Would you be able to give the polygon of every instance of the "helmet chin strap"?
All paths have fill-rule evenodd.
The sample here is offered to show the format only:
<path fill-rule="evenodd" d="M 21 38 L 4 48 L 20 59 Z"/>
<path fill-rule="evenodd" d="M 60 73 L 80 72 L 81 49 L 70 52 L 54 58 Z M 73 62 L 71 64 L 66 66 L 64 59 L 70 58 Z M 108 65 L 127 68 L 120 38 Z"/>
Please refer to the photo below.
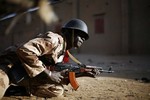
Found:
<path fill-rule="evenodd" d="M 69 51 L 68 49 L 67 52 L 70 58 L 76 63 L 81 65 L 82 63 L 73 56 Z M 72 45 L 74 48 L 74 30 L 72 30 Z"/>
<path fill-rule="evenodd" d="M 72 30 L 72 47 L 74 47 L 74 30 Z"/>

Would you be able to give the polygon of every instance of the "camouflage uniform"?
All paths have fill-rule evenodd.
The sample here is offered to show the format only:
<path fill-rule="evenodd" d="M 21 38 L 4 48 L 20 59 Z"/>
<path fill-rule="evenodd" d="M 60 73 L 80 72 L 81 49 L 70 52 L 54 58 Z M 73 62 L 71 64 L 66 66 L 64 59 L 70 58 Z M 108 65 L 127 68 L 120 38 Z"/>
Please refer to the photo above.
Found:
<path fill-rule="evenodd" d="M 27 75 L 31 78 L 24 79 L 20 82 L 16 84 L 21 85 L 22 85 L 29 88 L 32 94 L 39 96 L 46 97 L 58 96 L 63 94 L 63 88 L 62 84 L 55 84 L 51 81 L 42 75 L 41 73 L 45 70 L 46 66 L 40 58 L 43 58 L 50 62 L 50 64 L 54 64 L 60 62 L 62 62 L 64 53 L 66 48 L 66 43 L 63 38 L 59 35 L 52 32 L 48 32 L 44 34 L 42 34 L 24 44 L 19 46 L 16 50 L 14 50 L 17 58 L 18 60 L 18 57 L 27 73 Z M 10 78 L 9 77 L 8 72 L 10 68 L 9 65 L 13 65 L 10 67 L 14 68 L 13 67 L 14 62 L 13 62 L 14 59 L 9 59 L 9 60 L 8 64 L 4 64 L 5 65 L 5 69 L 8 69 L 7 71 L 2 70 L 4 69 L 3 64 L 1 64 L 0 62 L 0 87 L 1 95 L 0 93 L 1 98 L 5 92 L 5 91 L 9 86 L 11 82 Z M 18 64 L 18 62 L 15 62 L 16 63 Z M 21 65 L 20 67 L 22 67 Z"/>
<path fill-rule="evenodd" d="M 1 65 L 0 66 L 0 92 L 1 90 L 0 95 L 0 100 L 2 98 L 5 93 L 6 89 L 9 87 L 9 79 L 7 75 L 2 67 L 6 67 Z"/>

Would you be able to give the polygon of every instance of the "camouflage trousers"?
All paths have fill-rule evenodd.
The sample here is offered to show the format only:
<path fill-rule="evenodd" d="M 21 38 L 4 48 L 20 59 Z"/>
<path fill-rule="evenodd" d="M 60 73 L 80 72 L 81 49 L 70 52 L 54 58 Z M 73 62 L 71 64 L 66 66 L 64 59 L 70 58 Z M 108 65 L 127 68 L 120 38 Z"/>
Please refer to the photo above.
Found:
<path fill-rule="evenodd" d="M 24 86 L 28 91 L 30 94 L 41 97 L 55 97 L 63 95 L 64 91 L 63 85 L 61 84 L 54 84 L 53 82 L 46 78 L 41 75 L 38 75 L 37 77 L 25 79 L 20 82 L 17 84 L 16 85 L 20 86 Z M 0 100 L 3 97 L 6 91 L 11 84 L 11 80 L 9 78 L 7 74 L 8 72 L 7 66 L 1 65 L 0 66 Z"/>
<path fill-rule="evenodd" d="M 6 66 L 2 65 L 0 67 L 0 99 L 3 97 L 7 89 L 10 85 L 9 84 L 9 79 L 7 73 L 6 75 L 7 69 L 3 68 Z"/>
<path fill-rule="evenodd" d="M 39 75 L 40 76 L 34 77 L 36 78 L 25 79 L 18 84 L 21 86 L 25 86 L 29 93 L 36 96 L 43 97 L 57 97 L 63 95 L 64 91 L 64 88 L 62 84 L 56 84 L 55 82 L 55 84 L 50 81 L 49 80 L 49 79 L 44 78 Z"/>
<path fill-rule="evenodd" d="M 36 96 L 43 97 L 57 97 L 63 95 L 64 91 L 63 87 L 61 85 L 51 84 L 45 84 L 38 86 L 31 89 L 31 93 Z"/>

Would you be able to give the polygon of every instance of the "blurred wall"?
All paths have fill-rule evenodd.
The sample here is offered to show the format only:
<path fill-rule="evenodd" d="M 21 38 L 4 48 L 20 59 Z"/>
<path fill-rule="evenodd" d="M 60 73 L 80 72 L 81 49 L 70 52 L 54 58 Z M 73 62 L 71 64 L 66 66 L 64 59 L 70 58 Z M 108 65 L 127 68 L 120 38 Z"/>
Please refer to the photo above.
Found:
<path fill-rule="evenodd" d="M 131 0 L 132 1 L 129 1 L 130 6 L 129 4 L 130 15 L 129 13 L 130 21 L 130 42 L 129 47 L 130 47 L 129 49 L 131 54 L 150 54 L 150 0 Z"/>
<path fill-rule="evenodd" d="M 84 43 L 84 45 L 77 51 L 80 53 L 109 54 L 113 55 L 117 54 L 127 54 L 150 55 L 150 27 L 149 29 L 150 23 L 150 0 L 64 0 L 63 2 L 53 5 L 54 9 L 61 20 L 63 25 L 66 21 L 67 21 L 73 18 L 79 18 L 83 20 L 87 23 L 88 28 L 89 26 L 89 31 L 90 39 Z M 3 44 L 0 45 L 0 49 L 2 49 L 8 46 L 9 45 L 26 41 L 35 36 L 36 34 L 45 32 L 48 30 L 53 30 L 53 25 L 51 26 L 46 26 L 35 13 L 32 13 L 32 19 L 31 23 L 26 24 L 26 16 L 23 17 L 17 24 L 13 29 L 9 35 L 4 35 L 4 31 L 11 21 L 11 19 L 0 23 L 1 32 L 0 33 L 0 40 Z"/>
<path fill-rule="evenodd" d="M 85 42 L 81 49 L 79 51 L 83 53 L 107 54 L 140 54 L 145 55 L 150 54 L 150 28 L 149 30 L 150 22 L 150 0 L 65 0 L 64 2 L 55 6 L 55 9 L 59 16 L 65 21 L 71 18 L 79 18 L 85 21 L 87 24 L 89 28 L 89 32 L 90 38 L 87 42 Z M 95 27 L 104 28 L 101 33 L 96 33 L 95 28 Z M 98 23 L 94 22 L 98 19 L 103 20 Z M 98 26 L 95 25 L 97 24 Z"/>

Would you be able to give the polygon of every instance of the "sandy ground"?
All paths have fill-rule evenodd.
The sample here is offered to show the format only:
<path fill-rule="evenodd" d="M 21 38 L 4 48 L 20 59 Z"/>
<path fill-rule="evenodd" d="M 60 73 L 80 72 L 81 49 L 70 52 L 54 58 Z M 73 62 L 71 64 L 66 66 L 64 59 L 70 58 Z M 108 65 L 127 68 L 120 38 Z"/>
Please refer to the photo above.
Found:
<path fill-rule="evenodd" d="M 80 86 L 78 90 L 74 91 L 70 85 L 66 86 L 65 87 L 65 91 L 64 96 L 51 98 L 42 98 L 34 96 L 30 97 L 24 96 L 17 96 L 5 97 L 1 100 L 150 100 L 150 57 L 146 56 L 111 56 L 91 55 L 87 55 L 81 54 L 83 55 L 75 55 L 80 61 L 88 65 L 92 65 L 96 66 L 103 67 L 103 69 L 107 69 L 111 66 L 115 72 L 113 73 L 103 73 L 99 76 L 95 78 L 85 77 L 76 78 Z"/>

